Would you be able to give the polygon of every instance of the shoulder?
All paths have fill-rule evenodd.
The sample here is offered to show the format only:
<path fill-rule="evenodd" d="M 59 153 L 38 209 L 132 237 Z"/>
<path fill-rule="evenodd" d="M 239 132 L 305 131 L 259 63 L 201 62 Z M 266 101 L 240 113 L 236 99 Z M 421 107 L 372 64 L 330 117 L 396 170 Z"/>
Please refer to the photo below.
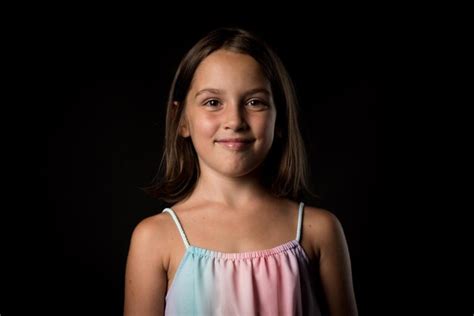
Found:
<path fill-rule="evenodd" d="M 169 247 L 167 243 L 169 232 L 169 224 L 165 215 L 160 214 L 143 219 L 137 224 L 133 231 L 128 254 L 126 267 L 124 307 L 124 315 L 144 315 L 157 314 L 163 310 L 165 296 L 167 285 L 167 273 L 169 258 Z"/>
<path fill-rule="evenodd" d="M 337 217 L 329 211 L 324 209 L 311 206 L 305 206 L 304 210 L 303 231 L 313 250 L 318 256 L 325 250 L 340 242 L 340 239 L 344 237 L 342 226 Z"/>
<path fill-rule="evenodd" d="M 163 238 L 172 226 L 171 216 L 164 213 L 160 213 L 155 215 L 145 218 L 138 223 L 134 229 L 132 236 L 132 238 L 135 238 L 145 242 L 155 242 Z"/>
<path fill-rule="evenodd" d="M 153 262 L 163 267 L 166 267 L 169 260 L 169 251 L 168 247 L 169 243 L 169 239 L 172 235 L 173 223 L 171 218 L 168 214 L 160 213 L 159 214 L 145 218 L 138 223 L 135 227 L 132 234 L 130 247 L 130 251 L 138 253 L 143 257 L 147 257 Z"/>

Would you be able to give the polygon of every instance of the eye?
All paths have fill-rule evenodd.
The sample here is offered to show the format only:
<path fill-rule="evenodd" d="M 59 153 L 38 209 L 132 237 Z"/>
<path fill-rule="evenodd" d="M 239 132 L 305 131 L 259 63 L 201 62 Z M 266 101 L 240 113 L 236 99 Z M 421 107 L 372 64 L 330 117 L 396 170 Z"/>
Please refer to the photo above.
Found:
<path fill-rule="evenodd" d="M 251 107 L 258 108 L 266 107 L 267 105 L 266 103 L 258 99 L 252 99 L 248 101 L 247 104 L 248 105 Z"/>
<path fill-rule="evenodd" d="M 220 103 L 219 100 L 215 99 L 210 99 L 208 100 L 203 104 L 210 107 L 217 107 L 219 104 Z"/>

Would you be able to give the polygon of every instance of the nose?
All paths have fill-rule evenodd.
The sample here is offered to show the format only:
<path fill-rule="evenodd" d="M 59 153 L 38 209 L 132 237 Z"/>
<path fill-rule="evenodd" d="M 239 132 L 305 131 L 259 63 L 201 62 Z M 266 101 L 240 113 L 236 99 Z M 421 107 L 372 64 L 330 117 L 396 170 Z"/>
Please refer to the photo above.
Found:
<path fill-rule="evenodd" d="M 246 120 L 245 114 L 245 110 L 244 109 L 240 107 L 238 103 L 233 103 L 226 107 L 225 113 L 224 128 L 226 129 L 230 129 L 236 131 L 245 130 L 248 126 Z"/>

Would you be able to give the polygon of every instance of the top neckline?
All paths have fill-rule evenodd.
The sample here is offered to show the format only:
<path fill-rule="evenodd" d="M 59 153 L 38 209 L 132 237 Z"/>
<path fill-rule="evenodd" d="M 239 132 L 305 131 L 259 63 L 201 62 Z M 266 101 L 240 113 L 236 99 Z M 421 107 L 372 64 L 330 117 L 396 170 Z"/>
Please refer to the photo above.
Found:
<path fill-rule="evenodd" d="M 300 202 L 298 210 L 298 218 L 297 231 L 296 238 L 293 240 L 270 249 L 261 250 L 265 252 L 274 250 L 276 248 L 283 247 L 289 244 L 295 240 L 298 245 L 301 239 L 302 222 L 304 203 Z M 172 208 L 166 208 L 161 212 L 168 212 L 172 217 L 178 229 L 182 239 L 187 249 L 193 246 L 189 242 L 182 226 L 177 216 Z M 222 255 L 223 254 L 228 255 L 243 254 L 241 253 L 226 253 L 194 246 L 195 249 L 199 249 L 207 252 L 210 254 Z M 254 253 L 259 251 L 251 251 L 247 253 Z"/>
<path fill-rule="evenodd" d="M 255 258 L 259 258 L 271 256 L 290 250 L 294 248 L 298 248 L 305 258 L 308 260 L 306 253 L 297 240 L 292 240 L 285 243 L 276 246 L 271 248 L 259 250 L 240 252 L 223 252 L 200 247 L 191 245 L 187 249 L 186 251 L 195 254 L 199 256 L 210 257 L 220 259 L 226 259 L 235 260 Z"/>

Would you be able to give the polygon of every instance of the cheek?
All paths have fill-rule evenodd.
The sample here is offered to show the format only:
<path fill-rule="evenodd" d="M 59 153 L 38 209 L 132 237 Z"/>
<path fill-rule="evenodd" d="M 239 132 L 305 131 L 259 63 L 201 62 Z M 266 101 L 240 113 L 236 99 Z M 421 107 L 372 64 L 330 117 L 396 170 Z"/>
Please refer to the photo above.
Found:
<path fill-rule="evenodd" d="M 201 136 L 206 137 L 212 137 L 215 133 L 218 126 L 218 124 L 214 118 L 204 115 L 199 115 L 201 116 L 196 116 L 190 125 L 191 125 L 191 134 L 197 137 Z"/>

